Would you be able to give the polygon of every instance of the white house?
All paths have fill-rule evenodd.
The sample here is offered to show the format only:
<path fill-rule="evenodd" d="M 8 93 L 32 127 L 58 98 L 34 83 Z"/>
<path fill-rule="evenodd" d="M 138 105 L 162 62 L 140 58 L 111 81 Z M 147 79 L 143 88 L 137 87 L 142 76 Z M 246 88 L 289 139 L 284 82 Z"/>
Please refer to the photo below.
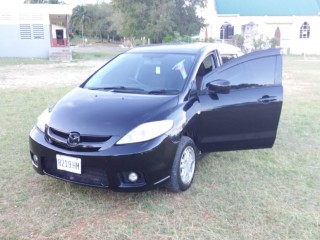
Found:
<path fill-rule="evenodd" d="M 3 5 L 0 9 L 0 57 L 27 57 L 46 58 L 66 60 L 71 60 L 71 52 L 69 49 L 69 38 L 67 30 L 70 17 L 72 13 L 72 10 L 69 5 L 47 4 L 17 4 L 15 5 Z"/>
<path fill-rule="evenodd" d="M 200 39 L 207 39 L 211 38 L 224 42 L 230 42 L 233 36 L 237 34 L 244 36 L 244 46 L 249 52 L 253 46 L 253 39 L 261 39 L 265 40 L 274 38 L 278 39 L 278 46 L 284 49 L 286 52 L 294 54 L 320 54 L 320 0 L 208 0 L 208 6 L 203 14 L 206 19 L 206 27 L 200 32 Z"/>

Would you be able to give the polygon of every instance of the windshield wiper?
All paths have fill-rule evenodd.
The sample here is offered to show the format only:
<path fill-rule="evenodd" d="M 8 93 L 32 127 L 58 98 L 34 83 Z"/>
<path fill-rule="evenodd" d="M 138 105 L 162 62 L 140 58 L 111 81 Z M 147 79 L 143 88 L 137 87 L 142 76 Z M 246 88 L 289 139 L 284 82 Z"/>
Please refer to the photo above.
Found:
<path fill-rule="evenodd" d="M 148 92 L 148 94 L 175 94 L 181 92 L 178 90 L 170 89 L 172 90 L 166 89 L 159 89 L 157 90 L 153 90 Z"/>
<path fill-rule="evenodd" d="M 111 87 L 101 87 L 93 88 L 89 88 L 87 89 L 94 90 L 110 90 L 114 92 L 145 92 L 145 90 L 144 89 L 136 88 L 132 88 L 121 86 L 115 86 Z"/>

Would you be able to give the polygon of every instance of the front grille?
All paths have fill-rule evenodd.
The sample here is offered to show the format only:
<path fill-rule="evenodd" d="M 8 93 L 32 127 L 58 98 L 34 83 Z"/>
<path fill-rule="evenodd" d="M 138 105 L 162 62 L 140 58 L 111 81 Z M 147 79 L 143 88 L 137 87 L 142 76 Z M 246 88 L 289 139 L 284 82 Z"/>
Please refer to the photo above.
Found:
<path fill-rule="evenodd" d="M 109 185 L 107 174 L 104 170 L 96 168 L 94 168 L 86 167 L 85 164 L 82 164 L 82 173 L 80 174 L 73 173 L 57 169 L 57 164 L 55 159 L 51 158 L 46 158 L 43 162 L 43 169 L 45 173 L 46 174 L 53 177 L 70 182 L 84 185 L 102 188 L 107 188 Z"/>
<path fill-rule="evenodd" d="M 46 140 L 50 143 L 58 147 L 66 149 L 73 151 L 77 151 L 88 152 L 97 151 L 101 148 L 103 144 L 111 138 L 111 136 L 101 136 L 81 135 L 80 137 L 80 141 L 76 146 L 72 146 L 68 145 L 68 138 L 70 133 L 61 131 L 50 127 L 47 127 L 45 132 Z"/>
<path fill-rule="evenodd" d="M 53 133 L 60 137 L 67 139 L 69 135 L 69 133 L 64 133 L 66 132 L 59 131 L 53 128 L 49 128 L 47 129 L 53 132 Z"/>

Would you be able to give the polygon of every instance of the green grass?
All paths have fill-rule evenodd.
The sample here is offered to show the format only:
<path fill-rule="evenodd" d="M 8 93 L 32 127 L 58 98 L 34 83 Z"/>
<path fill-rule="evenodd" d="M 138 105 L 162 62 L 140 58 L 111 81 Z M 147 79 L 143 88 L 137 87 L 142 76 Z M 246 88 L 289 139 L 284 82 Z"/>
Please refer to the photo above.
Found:
<path fill-rule="evenodd" d="M 106 52 L 73 52 L 72 55 L 73 60 L 84 60 L 101 59 L 108 59 L 112 58 L 117 54 Z"/>
<path fill-rule="evenodd" d="M 31 64 L 29 65 L 36 64 L 46 64 L 50 63 L 48 59 L 36 58 L 10 58 L 0 57 L 0 66 L 5 66 L 20 65 L 24 65 Z"/>
<path fill-rule="evenodd" d="M 0 239 L 226 239 L 320 239 L 320 123 L 320 93 L 320 58 L 305 59 L 301 57 L 284 56 L 284 104 L 275 147 L 271 149 L 215 153 L 207 155 L 198 165 L 194 183 L 188 191 L 180 194 L 172 194 L 163 189 L 140 193 L 118 193 L 74 185 L 36 174 L 32 168 L 28 147 L 28 134 L 38 115 L 73 87 L 57 88 L 0 90 L 0 190 Z"/>

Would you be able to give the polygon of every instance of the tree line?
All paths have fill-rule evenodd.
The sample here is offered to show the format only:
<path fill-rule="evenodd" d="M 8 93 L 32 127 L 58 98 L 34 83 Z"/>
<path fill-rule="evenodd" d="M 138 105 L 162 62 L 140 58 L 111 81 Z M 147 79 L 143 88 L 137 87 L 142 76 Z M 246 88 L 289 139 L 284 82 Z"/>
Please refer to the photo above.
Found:
<path fill-rule="evenodd" d="M 196 10 L 206 7 L 206 0 L 113 0 L 109 3 L 80 5 L 76 6 L 73 10 L 71 18 L 71 27 L 73 34 L 80 35 L 83 39 L 86 37 L 95 37 L 101 40 L 118 40 L 121 38 L 125 38 L 133 44 L 137 42 L 146 41 L 153 43 L 159 43 L 171 41 L 188 36 L 197 35 L 204 24 L 204 19 L 198 16 Z"/>

